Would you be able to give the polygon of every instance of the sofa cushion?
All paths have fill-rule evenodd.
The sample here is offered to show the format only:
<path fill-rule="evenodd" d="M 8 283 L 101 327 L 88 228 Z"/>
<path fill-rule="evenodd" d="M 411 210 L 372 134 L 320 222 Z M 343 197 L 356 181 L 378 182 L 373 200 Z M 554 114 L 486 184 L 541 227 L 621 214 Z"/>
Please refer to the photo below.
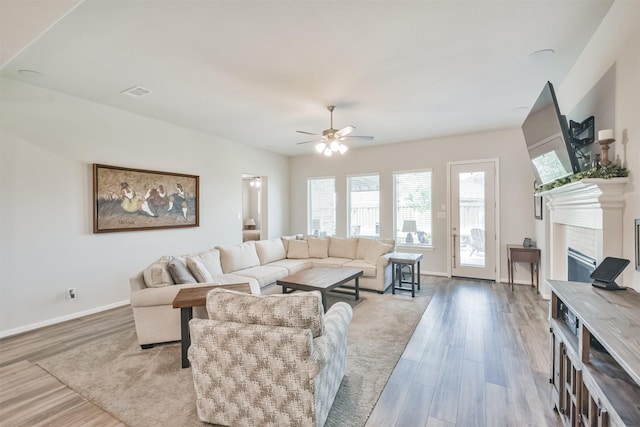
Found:
<path fill-rule="evenodd" d="M 211 276 L 221 275 L 223 272 L 220 260 L 220 252 L 215 248 L 191 255 L 189 256 L 193 257 L 198 258 L 209 272 Z"/>
<path fill-rule="evenodd" d="M 171 276 L 176 284 L 197 283 L 197 281 L 191 273 L 183 262 L 177 257 L 173 257 L 167 266 L 169 272 Z"/>
<path fill-rule="evenodd" d="M 369 247 L 366 252 L 364 260 L 368 263 L 376 265 L 379 257 L 389 252 L 393 249 L 393 245 L 382 243 L 378 241 L 374 241 Z"/>
<path fill-rule="evenodd" d="M 355 259 L 356 255 L 356 251 L 358 239 L 356 238 L 344 238 L 330 237 L 329 240 L 328 256 L 333 257 Z"/>
<path fill-rule="evenodd" d="M 210 319 L 220 321 L 227 321 L 241 323 L 289 327 L 305 329 L 310 329 L 314 338 L 322 335 L 324 315 L 320 291 L 316 291 L 288 294 L 258 295 L 247 294 L 223 289 L 214 289 L 207 295 L 207 309 Z"/>
<path fill-rule="evenodd" d="M 292 240 L 288 242 L 287 258 L 294 259 L 309 259 L 309 246 L 307 240 Z"/>
<path fill-rule="evenodd" d="M 220 259 L 222 267 L 224 273 L 228 273 L 260 265 L 260 261 L 257 254 L 254 241 L 248 241 L 241 244 L 215 247 L 220 251 Z"/>
<path fill-rule="evenodd" d="M 326 258 L 310 258 L 313 264 L 313 267 L 328 267 L 339 268 L 353 260 L 346 258 L 342 258 L 328 257 Z"/>
<path fill-rule="evenodd" d="M 308 258 L 304 259 L 289 259 L 291 258 L 281 260 L 268 264 L 268 266 L 280 267 L 287 268 L 289 275 L 297 273 L 303 270 L 309 269 L 313 267 L 312 261 Z"/>
<path fill-rule="evenodd" d="M 328 257 L 329 240 L 325 238 L 318 238 L 310 236 L 307 239 L 309 250 L 309 257 L 314 258 L 324 258 Z"/>
<path fill-rule="evenodd" d="M 189 270 L 199 283 L 209 283 L 213 281 L 212 276 L 205 266 L 203 262 L 197 257 L 193 256 L 186 256 L 186 265 Z"/>
<path fill-rule="evenodd" d="M 278 238 L 273 239 L 256 241 L 255 244 L 256 251 L 261 265 L 263 265 L 286 258 L 286 251 L 282 239 Z"/>
<path fill-rule="evenodd" d="M 375 240 L 370 238 L 359 238 L 358 240 L 355 259 L 364 260 L 366 253 L 368 249 Z"/>
<path fill-rule="evenodd" d="M 288 251 L 288 246 L 290 241 L 292 240 L 296 240 L 296 236 L 294 235 L 290 235 L 292 236 L 281 236 L 281 239 L 285 248 L 285 251 Z"/>
<path fill-rule="evenodd" d="M 261 287 L 265 286 L 285 277 L 289 274 L 287 268 L 269 265 L 265 266 L 256 266 L 236 271 L 232 274 L 239 276 L 256 279 Z"/>
<path fill-rule="evenodd" d="M 162 257 L 147 267 L 143 272 L 144 281 L 146 286 L 152 288 L 162 287 L 172 285 L 175 283 L 168 270 L 167 266 L 170 260 L 170 257 Z"/>
<path fill-rule="evenodd" d="M 375 278 L 377 274 L 377 266 L 369 263 L 363 260 L 357 260 L 358 259 L 347 262 L 341 266 L 344 268 L 355 268 L 363 270 L 363 277 L 371 277 Z"/>

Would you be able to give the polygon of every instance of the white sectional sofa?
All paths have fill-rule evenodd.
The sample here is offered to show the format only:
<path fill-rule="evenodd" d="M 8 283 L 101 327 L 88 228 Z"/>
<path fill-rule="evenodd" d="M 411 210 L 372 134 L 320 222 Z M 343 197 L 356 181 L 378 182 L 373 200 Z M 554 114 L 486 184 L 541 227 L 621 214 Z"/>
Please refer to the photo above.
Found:
<path fill-rule="evenodd" d="M 260 294 L 260 289 L 298 271 L 315 267 L 344 267 L 363 269 L 363 275 L 359 280 L 360 288 L 383 293 L 391 283 L 391 267 L 387 254 L 393 251 L 395 242 L 391 240 L 377 240 L 366 238 L 307 237 L 303 239 L 290 236 L 266 240 L 248 241 L 241 244 L 221 246 L 192 255 L 166 256 L 159 259 L 130 279 L 131 294 L 130 299 L 135 321 L 138 343 L 144 348 L 160 343 L 180 340 L 180 310 L 172 307 L 173 300 L 181 288 L 233 283 L 249 283 L 253 294 Z M 207 318 L 204 308 L 195 308 L 194 317 Z"/>

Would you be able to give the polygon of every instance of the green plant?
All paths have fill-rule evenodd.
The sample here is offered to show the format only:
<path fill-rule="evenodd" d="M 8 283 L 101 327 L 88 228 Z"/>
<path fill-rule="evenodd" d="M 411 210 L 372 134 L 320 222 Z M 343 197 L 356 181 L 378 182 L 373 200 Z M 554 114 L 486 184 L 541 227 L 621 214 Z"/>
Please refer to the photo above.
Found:
<path fill-rule="evenodd" d="M 617 164 L 612 164 L 606 167 L 594 168 L 561 178 L 539 187 L 536 191 L 537 192 L 547 191 L 564 185 L 569 183 L 578 181 L 589 178 L 596 178 L 607 179 L 619 177 L 627 177 L 629 173 L 627 169 Z"/>

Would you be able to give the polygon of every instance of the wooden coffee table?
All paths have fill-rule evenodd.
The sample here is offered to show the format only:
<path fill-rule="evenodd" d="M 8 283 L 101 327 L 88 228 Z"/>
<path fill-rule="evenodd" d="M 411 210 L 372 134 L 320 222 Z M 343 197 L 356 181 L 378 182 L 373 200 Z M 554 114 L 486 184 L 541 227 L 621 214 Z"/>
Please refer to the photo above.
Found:
<path fill-rule="evenodd" d="M 317 290 L 321 292 L 324 311 L 326 312 L 328 308 L 326 302 L 326 292 L 330 291 L 355 296 L 355 300 L 359 300 L 359 279 L 363 274 L 363 269 L 345 268 L 318 267 L 305 270 L 276 281 L 277 285 L 282 286 L 282 293 L 288 293 L 297 290 L 310 291 Z M 336 290 L 336 288 L 355 279 L 355 290 L 352 292 L 341 290 Z M 292 291 L 286 291 L 290 288 Z"/>
<path fill-rule="evenodd" d="M 190 341 L 189 322 L 193 316 L 193 307 L 202 306 L 206 306 L 206 298 L 209 291 L 215 288 L 221 288 L 251 293 L 250 283 L 240 283 L 238 284 L 223 284 L 190 288 L 186 288 L 180 289 L 173 301 L 173 308 L 181 308 L 181 334 L 182 368 L 188 368 L 190 365 L 187 355 L 188 349 L 191 343 Z"/>

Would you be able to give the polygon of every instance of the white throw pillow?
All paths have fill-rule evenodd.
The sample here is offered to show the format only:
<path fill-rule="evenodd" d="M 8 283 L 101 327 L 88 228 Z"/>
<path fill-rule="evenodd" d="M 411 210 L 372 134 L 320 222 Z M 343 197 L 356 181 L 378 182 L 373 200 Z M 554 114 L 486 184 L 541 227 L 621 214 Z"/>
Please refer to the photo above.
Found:
<path fill-rule="evenodd" d="M 223 273 L 221 264 L 220 259 L 220 252 L 216 249 L 212 249 L 195 254 L 190 255 L 199 259 L 206 268 L 211 275 L 212 276 L 222 275 Z"/>
<path fill-rule="evenodd" d="M 167 265 L 170 259 L 164 257 L 157 260 L 149 266 L 143 271 L 143 276 L 145 284 L 148 288 L 157 287 L 163 287 L 175 284 L 168 270 Z"/>
<path fill-rule="evenodd" d="M 330 257 L 334 257 L 352 259 L 356 259 L 356 251 L 358 239 L 356 238 L 345 238 L 329 237 L 329 245 L 328 254 Z"/>
<path fill-rule="evenodd" d="M 329 240 L 325 238 L 317 238 L 309 236 L 307 240 L 309 248 L 309 258 L 327 258 L 328 254 Z"/>
<path fill-rule="evenodd" d="M 288 247 L 287 258 L 292 259 L 309 259 L 309 249 L 308 242 L 304 240 L 290 240 L 288 243 Z"/>
<path fill-rule="evenodd" d="M 186 263 L 187 267 L 199 283 L 208 283 L 213 282 L 213 278 L 203 263 L 198 257 L 192 256 L 186 256 Z"/>
<path fill-rule="evenodd" d="M 375 241 L 369 247 L 365 256 L 364 261 L 370 264 L 376 265 L 379 257 L 391 251 L 394 246 L 386 244 L 376 241 Z"/>

